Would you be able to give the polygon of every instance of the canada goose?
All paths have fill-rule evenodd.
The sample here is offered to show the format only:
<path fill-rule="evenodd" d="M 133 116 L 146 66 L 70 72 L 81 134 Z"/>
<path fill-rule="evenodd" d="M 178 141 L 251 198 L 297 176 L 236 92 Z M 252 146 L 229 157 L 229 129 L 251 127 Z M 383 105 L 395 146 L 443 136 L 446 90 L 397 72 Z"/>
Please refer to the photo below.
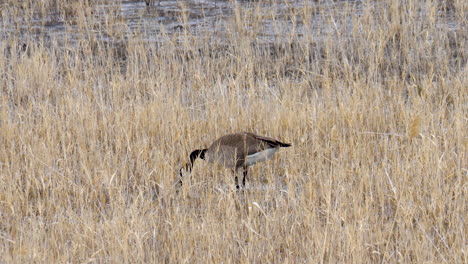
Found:
<path fill-rule="evenodd" d="M 270 158 L 278 151 L 280 147 L 290 147 L 291 144 L 281 142 L 273 138 L 262 136 L 247 132 L 240 132 L 223 136 L 214 141 L 208 149 L 197 149 L 191 152 L 190 156 L 190 160 L 185 166 L 180 169 L 180 177 L 179 184 L 182 184 L 182 173 L 184 169 L 191 172 L 194 163 L 197 158 L 205 160 L 211 163 L 217 163 L 222 165 L 227 168 L 233 168 L 235 176 L 235 184 L 237 189 L 239 189 L 237 173 L 238 169 L 243 168 L 243 177 L 242 184 L 244 188 L 248 171 L 248 167 L 260 162 L 264 161 Z"/>

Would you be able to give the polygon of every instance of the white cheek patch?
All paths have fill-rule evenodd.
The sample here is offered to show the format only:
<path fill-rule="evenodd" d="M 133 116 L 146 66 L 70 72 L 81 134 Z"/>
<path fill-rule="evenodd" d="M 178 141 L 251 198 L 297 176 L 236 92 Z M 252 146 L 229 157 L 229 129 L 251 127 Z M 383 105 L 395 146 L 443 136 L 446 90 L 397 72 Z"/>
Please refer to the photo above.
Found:
<path fill-rule="evenodd" d="M 254 154 L 248 155 L 246 158 L 245 164 L 246 166 L 250 166 L 255 164 L 259 162 L 262 162 L 272 157 L 279 149 L 280 148 L 271 148 Z"/>

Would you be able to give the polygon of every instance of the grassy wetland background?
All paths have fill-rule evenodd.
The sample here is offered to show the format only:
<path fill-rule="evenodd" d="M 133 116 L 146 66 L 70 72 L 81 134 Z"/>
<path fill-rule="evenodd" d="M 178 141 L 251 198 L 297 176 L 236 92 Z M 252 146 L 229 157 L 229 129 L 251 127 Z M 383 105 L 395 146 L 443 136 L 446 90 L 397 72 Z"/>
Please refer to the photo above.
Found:
<path fill-rule="evenodd" d="M 0 263 L 142 263 L 467 263 L 468 137 L 467 2 L 463 0 L 443 1 L 280 1 L 260 2 L 236 1 L 162 1 L 146 8 L 144 2 L 118 1 L 1 1 L 0 84 Z M 294 147 L 280 150 L 272 160 L 251 167 L 245 193 L 235 193 L 232 172 L 198 161 L 179 194 L 174 191 L 178 170 L 186 161 L 191 150 L 206 146 L 218 136 L 237 131 L 251 131 L 292 143 Z"/>

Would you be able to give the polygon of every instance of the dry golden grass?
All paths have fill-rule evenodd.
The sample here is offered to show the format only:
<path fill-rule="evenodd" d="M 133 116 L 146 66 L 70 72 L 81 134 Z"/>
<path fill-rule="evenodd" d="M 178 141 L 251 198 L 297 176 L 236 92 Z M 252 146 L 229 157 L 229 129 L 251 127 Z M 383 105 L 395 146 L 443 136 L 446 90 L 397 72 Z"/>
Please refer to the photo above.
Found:
<path fill-rule="evenodd" d="M 71 3 L 57 1 L 4 1 L 2 8 L 2 38 L 0 48 L 0 263 L 85 263 L 89 262 L 140 263 L 468 263 L 467 221 L 468 113 L 467 26 L 465 1 L 407 1 L 403 4 L 389 0 L 359 4 L 357 10 L 351 4 L 339 3 L 340 8 L 324 4 L 261 7 L 257 4 L 233 3 L 234 9 L 222 28 L 199 34 L 186 30 L 160 33 L 158 45 L 137 35 L 127 38 L 117 11 L 107 15 L 105 24 L 90 14 L 95 6 L 84 1 Z M 250 131 L 292 142 L 294 147 L 280 151 L 274 159 L 252 167 L 245 193 L 235 193 L 231 172 L 200 162 L 196 163 L 192 176 L 186 180 L 181 193 L 175 194 L 176 173 L 193 149 L 205 146 L 220 135 L 236 131 Z M 48 10 L 64 14 L 68 34 L 74 34 L 79 41 L 65 43 L 36 34 L 38 29 L 31 27 L 34 14 L 46 18 Z M 110 36 L 117 46 L 98 39 L 99 34 Z M 181 13 L 181 23 L 191 18 Z"/>

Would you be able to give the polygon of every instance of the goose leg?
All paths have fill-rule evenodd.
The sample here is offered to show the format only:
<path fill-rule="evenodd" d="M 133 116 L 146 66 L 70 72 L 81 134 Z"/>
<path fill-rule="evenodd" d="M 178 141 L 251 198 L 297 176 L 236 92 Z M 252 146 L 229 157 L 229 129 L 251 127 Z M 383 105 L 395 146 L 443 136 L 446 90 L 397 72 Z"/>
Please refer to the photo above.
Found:
<path fill-rule="evenodd" d="M 237 175 L 237 171 L 235 168 L 234 172 L 235 178 L 235 185 L 237 190 L 239 190 L 238 179 Z"/>
<path fill-rule="evenodd" d="M 244 189 L 245 187 L 246 179 L 248 172 L 248 167 L 246 166 L 244 167 L 243 168 L 243 179 L 242 183 Z"/>

